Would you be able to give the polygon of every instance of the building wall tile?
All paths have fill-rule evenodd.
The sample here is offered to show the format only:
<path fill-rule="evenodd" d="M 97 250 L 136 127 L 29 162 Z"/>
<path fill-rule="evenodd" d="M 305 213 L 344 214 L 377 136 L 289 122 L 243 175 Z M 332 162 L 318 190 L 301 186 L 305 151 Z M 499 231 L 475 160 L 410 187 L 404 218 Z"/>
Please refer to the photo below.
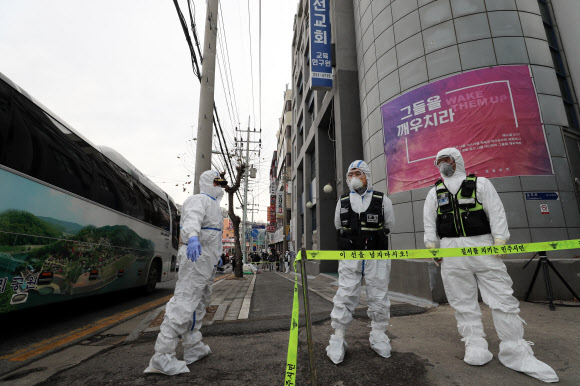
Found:
<path fill-rule="evenodd" d="M 516 10 L 516 5 L 515 0 L 485 0 L 485 3 L 487 11 L 508 10 Z"/>
<path fill-rule="evenodd" d="M 527 64 L 529 61 L 525 44 L 523 37 L 502 37 L 493 39 L 497 60 L 499 65 L 518 64 Z"/>
<path fill-rule="evenodd" d="M 415 11 L 394 23 L 394 27 L 395 41 L 397 44 L 401 42 L 411 36 L 421 31 L 418 11 Z"/>
<path fill-rule="evenodd" d="M 424 55 L 422 33 L 417 33 L 396 46 L 398 65 L 400 67 L 405 64 Z"/>
<path fill-rule="evenodd" d="M 486 15 L 488 15 L 491 32 L 493 37 L 512 36 L 522 36 L 523 34 L 518 15 L 518 12 L 514 11 L 499 11 L 497 12 L 490 12 Z"/>
<path fill-rule="evenodd" d="M 456 37 L 452 21 L 448 21 L 437 25 L 422 31 L 424 44 L 425 53 L 429 53 L 440 49 L 446 47 L 456 44 Z"/>
<path fill-rule="evenodd" d="M 458 47 L 454 45 L 434 52 L 426 56 L 426 60 L 429 79 L 433 79 L 448 74 L 456 72 L 461 70 Z"/>
<path fill-rule="evenodd" d="M 463 69 L 466 70 L 480 67 L 496 65 L 497 64 L 491 39 L 481 40 L 459 44 L 459 51 Z"/>
<path fill-rule="evenodd" d="M 454 20 L 457 37 L 457 41 L 461 43 L 469 41 L 483 39 L 491 37 L 491 33 L 487 16 L 484 12 L 457 18 Z"/>
<path fill-rule="evenodd" d="M 405 202 L 407 203 L 395 204 L 394 203 L 393 207 L 395 218 L 395 227 L 390 231 L 393 233 L 397 233 L 414 232 L 413 218 L 412 213 L 412 202 Z"/>
<path fill-rule="evenodd" d="M 453 17 L 458 17 L 470 14 L 481 12 L 485 12 L 485 7 L 484 0 L 451 0 L 452 11 L 453 13 Z"/>
<path fill-rule="evenodd" d="M 403 91 L 408 89 L 419 84 L 428 80 L 425 56 L 418 59 L 403 66 L 399 68 L 400 79 L 401 83 L 401 88 Z"/>
<path fill-rule="evenodd" d="M 422 30 L 428 28 L 432 26 L 451 19 L 452 18 L 451 9 L 450 5 L 449 0 L 437 0 L 419 9 L 420 18 Z"/>

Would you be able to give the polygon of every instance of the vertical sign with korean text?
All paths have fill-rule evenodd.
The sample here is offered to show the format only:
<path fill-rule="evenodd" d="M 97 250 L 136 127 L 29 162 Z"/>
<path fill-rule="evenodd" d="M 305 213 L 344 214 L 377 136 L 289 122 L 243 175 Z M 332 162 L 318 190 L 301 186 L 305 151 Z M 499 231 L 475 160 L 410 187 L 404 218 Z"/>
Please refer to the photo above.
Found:
<path fill-rule="evenodd" d="M 327 90 L 332 88 L 331 40 L 330 18 L 329 5 L 329 0 L 309 0 L 310 6 L 310 18 L 309 22 L 310 32 L 310 89 L 316 89 Z"/>
<path fill-rule="evenodd" d="M 467 172 L 488 178 L 527 175 L 552 175 L 553 171 L 540 116 L 536 95 L 528 66 L 501 66 L 471 71 L 434 82 L 411 91 L 385 104 L 381 108 L 383 122 L 388 188 L 390 194 L 433 185 L 440 177 L 439 170 L 433 165 L 437 152 L 445 148 L 454 147 L 461 151 Z"/>
<path fill-rule="evenodd" d="M 284 193 L 283 191 L 279 191 L 277 192 L 276 193 L 276 217 L 278 218 L 282 218 L 283 216 L 283 208 L 284 202 L 283 204 Z"/>

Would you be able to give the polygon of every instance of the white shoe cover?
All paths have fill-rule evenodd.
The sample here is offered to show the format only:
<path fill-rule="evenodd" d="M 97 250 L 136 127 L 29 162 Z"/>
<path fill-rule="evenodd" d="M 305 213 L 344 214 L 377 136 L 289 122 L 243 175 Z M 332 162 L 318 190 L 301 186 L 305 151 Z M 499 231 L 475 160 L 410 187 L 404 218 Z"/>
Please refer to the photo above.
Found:
<path fill-rule="evenodd" d="M 334 364 L 338 364 L 342 362 L 344 358 L 345 352 L 347 345 L 343 337 L 333 334 L 330 338 L 329 344 L 326 349 L 327 355 Z"/>
<path fill-rule="evenodd" d="M 461 340 L 465 342 L 465 349 L 464 362 L 470 365 L 477 366 L 481 366 L 486 364 L 493 359 L 493 354 L 489 350 L 487 341 L 482 337 L 466 337 Z"/>
<path fill-rule="evenodd" d="M 210 354 L 211 350 L 209 346 L 200 341 L 190 347 L 184 347 L 184 360 L 188 365 L 197 361 Z"/>
<path fill-rule="evenodd" d="M 502 341 L 500 344 L 500 351 L 498 357 L 501 363 L 505 366 L 513 370 L 521 372 L 547 383 L 559 382 L 559 379 L 554 370 L 547 364 L 535 358 L 532 348 L 530 347 L 530 343 L 522 339 L 518 341 Z"/>
<path fill-rule="evenodd" d="M 170 354 L 162 353 L 155 353 L 151 359 L 148 367 L 144 371 L 144 373 L 153 373 L 169 375 L 175 375 L 190 372 L 186 365 L 186 362 L 184 361 L 177 360 L 174 353 Z"/>
<path fill-rule="evenodd" d="M 387 335 L 382 331 L 373 329 L 370 333 L 369 340 L 371 347 L 376 353 L 382 357 L 387 358 L 391 357 L 391 348 L 390 341 Z"/>

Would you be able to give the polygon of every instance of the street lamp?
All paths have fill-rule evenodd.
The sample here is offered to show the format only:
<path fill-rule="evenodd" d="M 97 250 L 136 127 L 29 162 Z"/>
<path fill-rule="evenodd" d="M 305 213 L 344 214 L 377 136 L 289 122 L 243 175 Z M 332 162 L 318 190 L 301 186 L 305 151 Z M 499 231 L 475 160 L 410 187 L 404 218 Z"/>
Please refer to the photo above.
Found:
<path fill-rule="evenodd" d="M 328 194 L 332 192 L 333 190 L 332 185 L 329 183 L 324 186 L 323 191 Z"/>

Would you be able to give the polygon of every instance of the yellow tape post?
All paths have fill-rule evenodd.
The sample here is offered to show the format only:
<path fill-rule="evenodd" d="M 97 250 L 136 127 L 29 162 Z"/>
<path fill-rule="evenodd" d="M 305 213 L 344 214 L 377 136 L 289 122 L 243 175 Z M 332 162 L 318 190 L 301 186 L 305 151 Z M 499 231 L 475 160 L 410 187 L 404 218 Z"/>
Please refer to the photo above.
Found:
<path fill-rule="evenodd" d="M 296 379 L 297 357 L 298 336 L 299 318 L 298 284 L 297 276 L 296 274 L 295 279 L 293 295 L 293 302 L 291 323 L 287 359 L 285 378 L 285 386 L 295 385 Z M 299 252 L 294 263 L 294 272 L 296 272 L 297 261 L 301 260 L 301 253 Z"/>
<path fill-rule="evenodd" d="M 511 254 L 574 249 L 580 249 L 580 239 L 505 245 L 501 246 L 489 246 L 462 248 L 415 249 L 400 250 L 354 251 L 306 251 L 308 260 L 365 260 L 388 259 L 392 260 L 409 259 L 441 258 L 450 257 L 493 255 L 504 254 Z M 298 280 L 296 274 L 294 288 L 294 297 L 286 369 L 285 386 L 296 385 L 297 348 L 298 342 L 298 319 L 299 313 L 298 290 Z M 296 262 L 302 259 L 300 251 L 296 257 L 294 264 L 294 270 L 296 273 Z"/>

